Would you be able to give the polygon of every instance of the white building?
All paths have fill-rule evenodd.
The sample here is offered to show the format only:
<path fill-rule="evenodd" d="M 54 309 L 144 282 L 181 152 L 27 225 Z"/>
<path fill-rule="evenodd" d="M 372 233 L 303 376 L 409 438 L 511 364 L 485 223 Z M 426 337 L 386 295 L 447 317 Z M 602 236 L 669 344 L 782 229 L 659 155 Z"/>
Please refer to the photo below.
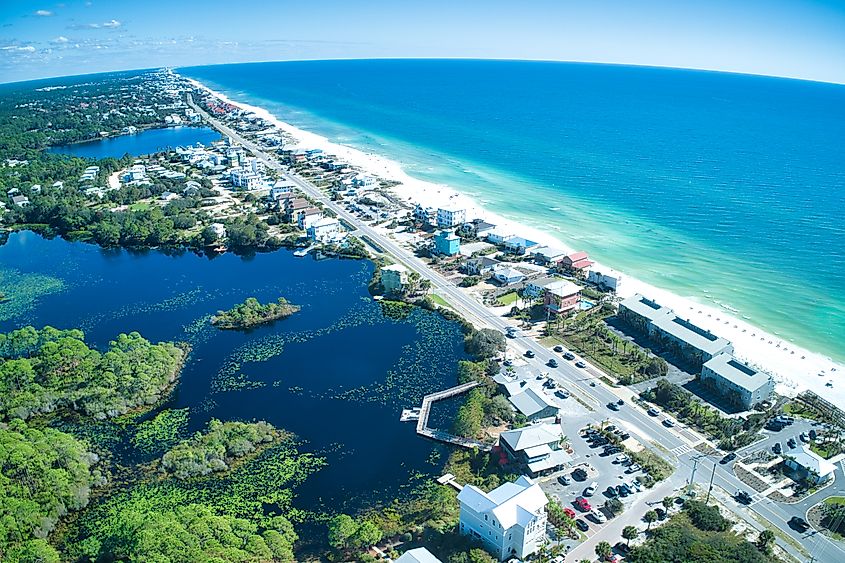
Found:
<path fill-rule="evenodd" d="M 310 240 L 321 242 L 326 242 L 334 240 L 338 238 L 340 234 L 340 223 L 336 218 L 321 218 L 313 222 L 307 229 L 307 235 Z"/>
<path fill-rule="evenodd" d="M 604 273 L 594 270 L 590 270 L 588 273 L 587 281 L 595 285 L 599 288 L 608 291 L 619 292 L 622 282 L 622 276 L 616 272 L 610 271 Z"/>
<path fill-rule="evenodd" d="M 310 208 L 299 211 L 297 214 L 297 225 L 301 230 L 306 231 L 325 216 L 319 208 Z"/>
<path fill-rule="evenodd" d="M 438 208 L 436 214 L 436 223 L 438 228 L 452 228 L 464 224 L 466 217 L 466 209 L 452 209 Z"/>
<path fill-rule="evenodd" d="M 460 532 L 481 541 L 486 549 L 502 561 L 512 557 L 524 558 L 536 552 L 545 539 L 546 519 L 545 507 L 548 501 L 541 488 L 528 477 L 522 476 L 512 483 L 506 483 L 487 493 L 472 485 L 466 485 L 457 496 L 460 506 Z"/>
<path fill-rule="evenodd" d="M 807 446 L 801 445 L 796 453 L 788 454 L 784 463 L 796 472 L 795 480 L 806 479 L 817 485 L 827 482 L 833 477 L 836 467 L 836 465 L 830 461 L 825 459 L 814 452 Z"/>
<path fill-rule="evenodd" d="M 260 175 L 248 169 L 242 168 L 238 168 L 231 171 L 230 177 L 233 187 L 248 190 L 260 189 L 263 185 L 263 181 Z"/>
<path fill-rule="evenodd" d="M 374 178 L 370 176 L 366 175 L 357 175 L 352 181 L 352 185 L 356 187 L 363 188 L 369 188 L 373 189 L 379 187 L 379 182 Z"/>
<path fill-rule="evenodd" d="M 424 207 L 418 203 L 414 208 L 412 216 L 415 221 L 425 225 L 433 225 L 436 223 L 437 211 L 432 207 Z"/>

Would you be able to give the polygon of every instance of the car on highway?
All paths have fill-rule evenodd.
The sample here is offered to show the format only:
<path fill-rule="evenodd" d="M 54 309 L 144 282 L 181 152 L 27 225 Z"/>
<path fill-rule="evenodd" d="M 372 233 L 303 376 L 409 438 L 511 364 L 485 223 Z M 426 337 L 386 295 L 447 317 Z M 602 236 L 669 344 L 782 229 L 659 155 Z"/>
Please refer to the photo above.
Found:
<path fill-rule="evenodd" d="M 624 400 L 620 399 L 616 401 L 616 403 L 617 405 L 622 406 L 625 404 Z"/>
<path fill-rule="evenodd" d="M 731 452 L 727 454 L 718 462 L 721 464 L 726 464 L 736 459 L 737 455 L 733 452 Z"/>
<path fill-rule="evenodd" d="M 797 516 L 793 516 L 788 522 L 788 525 L 792 528 L 797 530 L 803 533 L 807 531 L 810 527 L 808 522 L 802 518 Z"/>
<path fill-rule="evenodd" d="M 654 407 L 652 407 L 647 410 L 647 414 L 654 417 L 658 416 L 660 414 L 660 410 Z"/>
<path fill-rule="evenodd" d="M 745 491 L 738 490 L 735 495 L 735 499 L 739 502 L 746 505 L 752 503 L 752 498 L 750 494 Z"/>
<path fill-rule="evenodd" d="M 579 530 L 583 532 L 585 532 L 589 530 L 589 525 L 584 520 L 579 518 L 575 520 L 575 523 Z"/>
<path fill-rule="evenodd" d="M 608 486 L 608 487 L 604 492 L 605 495 L 610 498 L 614 498 L 618 496 L 618 493 L 615 487 L 611 486 Z"/>
<path fill-rule="evenodd" d="M 506 332 L 506 336 L 510 338 L 515 338 L 517 334 L 517 329 L 516 329 L 512 327 L 508 328 Z"/>
<path fill-rule="evenodd" d="M 525 357 L 529 358 L 533 358 L 535 357 L 535 353 L 531 350 L 527 350 L 524 354 Z"/>
<path fill-rule="evenodd" d="M 570 485 L 571 484 L 571 480 L 568 476 L 564 474 L 565 475 L 560 475 L 557 479 L 560 484 L 566 486 Z"/>
<path fill-rule="evenodd" d="M 601 524 L 605 523 L 607 520 L 606 516 L 597 508 L 591 511 L 589 515 L 598 523 Z"/>
<path fill-rule="evenodd" d="M 563 347 L 561 345 L 557 345 L 553 347 L 554 352 L 560 353 L 564 351 Z"/>
<path fill-rule="evenodd" d="M 584 496 L 593 496 L 593 495 L 597 489 L 598 483 L 594 481 L 584 490 Z"/>
<path fill-rule="evenodd" d="M 662 422 L 663 425 L 670 428 L 675 426 L 675 422 L 670 418 L 665 418 Z"/>
<path fill-rule="evenodd" d="M 575 355 L 570 352 L 567 352 L 563 354 L 563 358 L 569 361 L 570 361 L 575 359 Z"/>
<path fill-rule="evenodd" d="M 557 368 L 558 367 L 558 363 L 556 359 L 552 358 L 548 360 L 547 365 L 553 368 Z"/>
<path fill-rule="evenodd" d="M 614 402 L 609 402 L 607 405 L 608 408 L 614 411 L 619 411 L 619 405 L 618 405 Z"/>
<path fill-rule="evenodd" d="M 592 507 L 587 499 L 579 496 L 575 499 L 575 504 L 578 508 L 584 512 L 590 512 L 592 509 Z"/>
<path fill-rule="evenodd" d="M 582 369 L 585 368 L 586 368 L 586 364 L 582 361 L 579 361 L 575 363 L 575 366 Z"/>

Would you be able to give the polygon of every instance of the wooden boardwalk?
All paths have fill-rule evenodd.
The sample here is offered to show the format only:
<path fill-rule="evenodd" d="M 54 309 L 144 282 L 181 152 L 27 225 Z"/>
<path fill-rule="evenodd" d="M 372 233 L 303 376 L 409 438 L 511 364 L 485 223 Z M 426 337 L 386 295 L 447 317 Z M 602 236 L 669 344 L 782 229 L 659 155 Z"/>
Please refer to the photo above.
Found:
<path fill-rule="evenodd" d="M 491 446 L 478 441 L 457 436 L 441 430 L 433 429 L 428 427 L 428 421 L 432 404 L 437 401 L 447 399 L 466 392 L 481 384 L 477 381 L 466 383 L 441 391 L 426 395 L 423 399 L 417 424 L 416 431 L 418 434 L 438 441 L 449 443 L 463 447 L 470 448 L 476 448 L 483 451 L 489 451 Z"/>

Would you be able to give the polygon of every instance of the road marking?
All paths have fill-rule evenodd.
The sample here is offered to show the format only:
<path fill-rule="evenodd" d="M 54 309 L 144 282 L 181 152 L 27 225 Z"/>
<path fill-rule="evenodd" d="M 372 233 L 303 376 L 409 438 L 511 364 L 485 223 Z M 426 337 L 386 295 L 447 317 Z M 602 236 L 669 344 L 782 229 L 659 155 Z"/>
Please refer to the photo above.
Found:
<path fill-rule="evenodd" d="M 676 456 L 680 456 L 690 452 L 694 449 L 690 446 L 686 444 L 674 448 L 669 451 Z"/>

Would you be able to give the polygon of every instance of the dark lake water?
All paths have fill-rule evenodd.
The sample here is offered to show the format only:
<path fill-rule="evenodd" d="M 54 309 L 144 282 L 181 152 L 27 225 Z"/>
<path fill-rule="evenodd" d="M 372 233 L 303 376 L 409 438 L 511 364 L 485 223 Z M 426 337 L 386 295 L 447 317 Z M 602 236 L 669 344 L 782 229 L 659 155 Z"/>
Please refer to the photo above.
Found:
<path fill-rule="evenodd" d="M 137 156 L 159 152 L 168 148 L 192 145 L 200 143 L 205 145 L 221 138 L 219 132 L 206 127 L 178 126 L 147 130 L 134 134 L 114 137 L 48 148 L 48 152 L 70 155 L 83 158 L 101 158 L 112 157 L 119 158 L 126 154 Z"/>
<path fill-rule="evenodd" d="M 325 456 L 328 464 L 297 490 L 296 506 L 308 509 L 350 509 L 397 497 L 411 476 L 420 473 L 434 475 L 443 466 L 445 448 L 416 436 L 413 423 L 399 423 L 401 408 L 417 405 L 424 394 L 456 384 L 456 361 L 464 357 L 460 327 L 436 314 L 418 309 L 402 321 L 387 318 L 366 291 L 373 267 L 370 262 L 297 258 L 284 251 L 244 258 L 228 254 L 211 259 L 190 254 L 170 255 L 157 251 L 106 250 L 87 244 L 45 239 L 31 232 L 14 233 L 0 249 L 0 288 L 10 299 L 0 305 L 0 330 L 5 332 L 24 325 L 83 328 L 88 343 L 101 349 L 120 332 L 137 331 L 152 341 L 172 340 L 189 342 L 193 349 L 169 408 L 190 408 L 190 431 L 202 428 L 210 418 L 250 420 L 259 418 L 295 433 L 306 442 L 301 449 Z M 213 329 L 208 316 L 251 296 L 265 302 L 283 296 L 303 309 L 288 319 L 246 333 Z M 448 423 L 451 408 L 436 413 L 442 424 Z"/>

